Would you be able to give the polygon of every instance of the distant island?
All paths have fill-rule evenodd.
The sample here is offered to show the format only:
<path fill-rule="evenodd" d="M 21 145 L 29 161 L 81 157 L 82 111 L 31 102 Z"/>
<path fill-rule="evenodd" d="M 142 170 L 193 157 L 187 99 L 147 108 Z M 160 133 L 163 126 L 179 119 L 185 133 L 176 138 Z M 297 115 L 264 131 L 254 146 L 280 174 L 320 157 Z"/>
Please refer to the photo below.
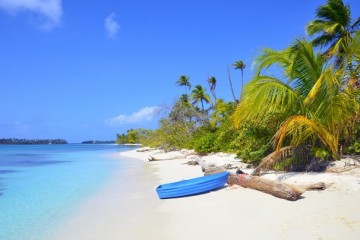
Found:
<path fill-rule="evenodd" d="M 108 141 L 92 140 L 86 140 L 88 141 L 83 141 L 82 144 L 115 144 L 115 141 L 112 140 Z"/>
<path fill-rule="evenodd" d="M 5 144 L 9 145 L 14 144 L 65 144 L 69 143 L 65 140 L 63 139 L 27 139 L 9 138 L 2 138 L 4 139 L 0 139 L 0 144 Z"/>

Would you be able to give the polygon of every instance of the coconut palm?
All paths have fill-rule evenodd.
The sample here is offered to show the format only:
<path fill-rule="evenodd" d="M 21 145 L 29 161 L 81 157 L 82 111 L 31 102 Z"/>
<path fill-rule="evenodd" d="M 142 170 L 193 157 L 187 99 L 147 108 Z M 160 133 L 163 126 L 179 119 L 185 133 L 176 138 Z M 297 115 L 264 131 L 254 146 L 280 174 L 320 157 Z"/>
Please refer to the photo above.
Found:
<path fill-rule="evenodd" d="M 235 95 L 233 87 L 230 73 L 229 66 L 227 66 L 228 77 L 231 90 L 233 98 L 234 98 L 234 102 L 237 103 L 238 101 Z"/>
<path fill-rule="evenodd" d="M 199 103 L 200 101 L 201 103 L 202 109 L 204 112 L 204 106 L 203 102 L 205 101 L 207 103 L 211 103 L 211 101 L 210 96 L 206 93 L 206 89 L 201 86 L 202 85 L 197 85 L 192 91 L 191 100 L 192 98 L 193 102 L 194 105 Z"/>
<path fill-rule="evenodd" d="M 213 96 L 215 101 L 216 101 L 217 98 L 216 97 L 215 88 L 216 90 L 216 85 L 217 81 L 215 77 L 211 76 L 213 77 L 209 77 L 208 79 L 208 83 L 210 88 L 210 92 L 211 92 Z"/>
<path fill-rule="evenodd" d="M 309 22 L 306 28 L 307 33 L 311 36 L 316 35 L 312 42 L 313 42 L 314 46 L 327 47 L 325 54 L 330 57 L 336 56 L 336 66 L 340 67 L 344 65 L 343 61 L 342 56 L 345 52 L 348 45 L 352 37 L 355 32 L 360 26 L 360 18 L 358 18 L 353 22 L 351 18 L 351 13 L 349 5 L 344 5 L 343 0 L 328 0 L 326 5 L 321 6 L 317 9 L 316 14 L 317 19 Z"/>
<path fill-rule="evenodd" d="M 183 86 L 185 87 L 185 91 L 186 95 L 188 95 L 187 90 L 188 87 L 190 91 L 191 85 L 191 83 L 189 81 L 190 78 L 188 76 L 182 75 L 176 82 L 177 85 L 179 86 Z"/>
<path fill-rule="evenodd" d="M 236 61 L 233 65 L 234 69 L 240 69 L 242 78 L 241 81 L 241 95 L 243 92 L 243 70 L 244 70 L 246 66 L 243 62 L 242 60 L 238 60 L 240 61 Z"/>
<path fill-rule="evenodd" d="M 295 44 L 289 48 L 280 52 L 266 50 L 256 61 L 259 67 L 258 74 L 245 88 L 243 98 L 235 110 L 233 117 L 234 123 L 238 126 L 246 120 L 254 120 L 261 121 L 267 115 L 277 115 L 281 124 L 273 139 L 273 143 L 276 147 L 276 152 L 280 152 L 285 142 L 292 146 L 298 146 L 302 144 L 317 144 L 321 142 L 332 154 L 336 158 L 338 154 L 339 139 L 344 128 L 359 109 L 359 105 L 353 93 L 347 91 L 342 85 L 343 70 L 334 69 L 326 60 L 323 55 L 315 52 L 312 44 L 304 40 L 297 40 Z M 287 79 L 287 83 L 275 77 L 262 74 L 262 70 L 275 64 L 281 65 Z"/>

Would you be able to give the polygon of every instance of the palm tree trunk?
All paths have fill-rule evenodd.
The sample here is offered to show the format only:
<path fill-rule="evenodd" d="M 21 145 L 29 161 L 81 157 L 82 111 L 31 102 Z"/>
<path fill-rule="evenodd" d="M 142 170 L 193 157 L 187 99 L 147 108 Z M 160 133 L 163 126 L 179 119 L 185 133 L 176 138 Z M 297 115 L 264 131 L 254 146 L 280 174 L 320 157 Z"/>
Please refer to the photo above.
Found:
<path fill-rule="evenodd" d="M 210 83 L 208 83 L 211 94 L 212 94 L 215 101 L 215 103 L 217 99 L 216 96 L 214 88 L 213 90 Z"/>
<path fill-rule="evenodd" d="M 211 91 L 214 97 L 215 103 L 217 99 L 216 95 L 215 90 L 215 89 L 212 91 Z"/>
<path fill-rule="evenodd" d="M 227 66 L 228 76 L 229 81 L 232 93 L 235 103 L 239 102 L 238 101 L 235 96 L 232 83 L 231 76 L 230 75 L 229 66 Z"/>
<path fill-rule="evenodd" d="M 243 69 L 241 69 L 241 74 L 242 78 L 241 81 L 241 88 L 240 101 L 242 99 L 243 91 L 243 84 L 244 86 L 243 81 Z"/>

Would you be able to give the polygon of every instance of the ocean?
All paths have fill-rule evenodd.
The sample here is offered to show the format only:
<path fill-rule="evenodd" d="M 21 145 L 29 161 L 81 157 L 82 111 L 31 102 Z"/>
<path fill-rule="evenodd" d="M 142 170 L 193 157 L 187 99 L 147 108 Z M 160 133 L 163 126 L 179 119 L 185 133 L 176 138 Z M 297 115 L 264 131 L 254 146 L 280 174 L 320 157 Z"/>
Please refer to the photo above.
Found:
<path fill-rule="evenodd" d="M 55 229 L 78 209 L 81 204 L 102 188 L 111 177 L 114 172 L 121 170 L 127 171 L 128 161 L 122 161 L 116 154 L 122 151 L 130 150 L 135 147 L 126 146 L 99 144 L 66 144 L 62 145 L 51 144 L 47 145 L 0 145 L 0 240 L 44 239 L 47 234 Z"/>

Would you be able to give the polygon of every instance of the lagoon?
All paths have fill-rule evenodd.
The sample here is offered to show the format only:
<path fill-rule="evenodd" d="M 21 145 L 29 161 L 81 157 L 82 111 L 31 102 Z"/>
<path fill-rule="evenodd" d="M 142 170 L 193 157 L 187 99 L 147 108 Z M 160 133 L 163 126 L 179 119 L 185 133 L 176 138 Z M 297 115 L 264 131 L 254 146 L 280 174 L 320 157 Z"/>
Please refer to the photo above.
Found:
<path fill-rule="evenodd" d="M 62 223 L 78 210 L 81 204 L 102 188 L 116 171 L 125 171 L 129 165 L 129 161 L 121 161 L 120 157 L 116 157 L 118 152 L 129 150 L 135 147 L 101 144 L 68 144 L 60 145 L 50 144 L 48 145 L 0 145 L 0 239 L 14 240 L 25 239 L 44 239 Z"/>

